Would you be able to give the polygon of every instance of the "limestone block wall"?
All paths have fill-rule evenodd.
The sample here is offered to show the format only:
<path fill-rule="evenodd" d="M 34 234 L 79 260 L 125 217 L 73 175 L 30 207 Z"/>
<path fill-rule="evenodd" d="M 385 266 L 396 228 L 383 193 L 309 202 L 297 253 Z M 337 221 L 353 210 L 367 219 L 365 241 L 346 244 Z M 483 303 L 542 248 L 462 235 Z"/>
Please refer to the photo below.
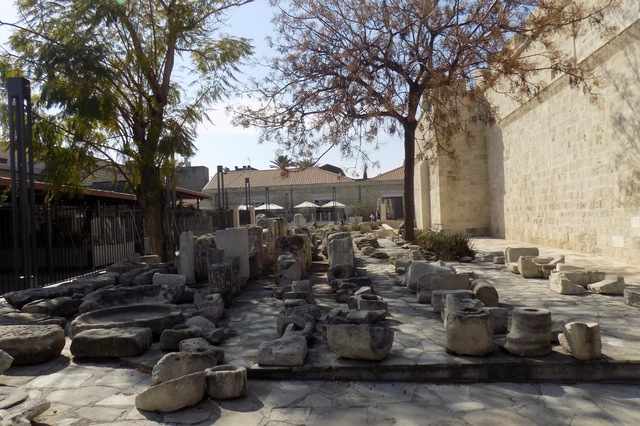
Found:
<path fill-rule="evenodd" d="M 448 141 L 445 147 L 420 148 L 419 152 L 423 152 L 425 158 L 416 163 L 415 183 L 416 189 L 416 207 L 417 227 L 422 229 L 445 230 L 455 232 L 463 232 L 473 235 L 486 235 L 490 229 L 489 210 L 490 206 L 489 199 L 487 157 L 485 127 L 471 119 L 464 132 Z M 465 113 L 470 117 L 474 115 L 476 106 L 468 105 Z M 429 134 L 421 134 L 419 139 L 423 141 L 431 140 Z"/>
<path fill-rule="evenodd" d="M 633 23 L 625 26 L 630 16 L 624 15 L 615 37 L 604 39 L 598 35 L 588 34 L 575 40 L 584 65 L 593 69 L 598 83 L 593 96 L 585 94 L 570 85 L 567 78 L 556 79 L 535 99 L 514 109 L 511 102 L 498 97 L 492 99 L 501 116 L 497 126 L 487 130 L 491 229 L 493 235 L 631 260 L 640 260 L 640 4 L 627 2 L 625 7 L 635 12 Z"/>
<path fill-rule="evenodd" d="M 363 181 L 348 182 L 332 185 L 305 185 L 279 186 L 269 188 L 269 201 L 287 209 L 293 204 L 294 206 L 304 201 L 324 200 L 331 201 L 334 186 L 336 191 L 336 200 L 350 207 L 352 214 L 366 216 L 376 211 L 378 199 L 384 196 L 402 195 L 404 186 L 401 180 L 393 181 L 382 181 L 369 180 Z M 245 195 L 244 188 L 228 188 L 228 204 L 231 209 L 238 205 L 245 204 Z M 261 204 L 266 202 L 266 192 L 264 187 L 252 187 L 252 199 L 255 204 Z M 217 195 L 215 190 L 209 190 L 208 192 L 212 197 L 207 204 L 200 204 L 205 208 L 214 208 L 217 204 Z"/>

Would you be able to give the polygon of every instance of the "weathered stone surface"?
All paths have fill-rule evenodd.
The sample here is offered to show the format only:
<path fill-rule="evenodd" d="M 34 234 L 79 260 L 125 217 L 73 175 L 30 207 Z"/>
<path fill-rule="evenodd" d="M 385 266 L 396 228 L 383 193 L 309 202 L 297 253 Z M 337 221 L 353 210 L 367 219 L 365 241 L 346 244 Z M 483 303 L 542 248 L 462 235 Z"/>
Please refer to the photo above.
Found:
<path fill-rule="evenodd" d="M 345 323 L 364 324 L 374 324 L 384 320 L 387 315 L 387 310 L 361 310 L 359 311 L 350 311 L 346 312 Z"/>
<path fill-rule="evenodd" d="M 224 300 L 222 295 L 218 293 L 211 294 L 207 294 L 202 296 L 198 295 L 193 299 L 199 314 L 209 320 L 215 323 L 217 321 L 224 315 Z"/>
<path fill-rule="evenodd" d="M 434 312 L 442 313 L 444 307 L 446 296 L 449 294 L 455 294 L 460 298 L 472 298 L 475 296 L 471 290 L 459 290 L 434 290 L 431 294 L 431 302 L 432 308 Z"/>
<path fill-rule="evenodd" d="M 563 348 L 569 352 L 576 359 L 585 361 L 601 358 L 601 341 L 600 328 L 598 322 L 571 322 L 563 325 L 563 332 L 558 335 L 558 339 Z"/>
<path fill-rule="evenodd" d="M 309 324 L 314 325 L 320 316 L 320 310 L 318 306 L 314 304 L 309 304 L 301 300 L 286 304 L 283 310 L 278 315 L 276 321 L 277 334 L 281 336 L 285 333 L 286 328 L 291 324 L 293 325 L 295 330 L 301 331 L 308 327 Z"/>
<path fill-rule="evenodd" d="M 12 407 L 2 414 L 1 421 L 2 419 L 2 426 L 23 426 L 32 424 L 32 420 L 49 409 L 51 405 L 50 402 L 45 399 L 27 399 L 27 400 L 18 405 Z"/>
<path fill-rule="evenodd" d="M 327 342 L 331 351 L 343 358 L 379 361 L 387 357 L 393 344 L 394 332 L 391 328 L 381 326 L 364 324 L 332 324 L 327 326 Z"/>
<path fill-rule="evenodd" d="M 507 263 L 506 266 L 507 271 L 508 271 L 515 274 L 519 274 L 519 270 L 518 266 L 519 266 L 517 262 L 510 262 L 512 263 Z"/>
<path fill-rule="evenodd" d="M 185 323 L 188 327 L 196 328 L 200 329 L 203 335 L 216 329 L 215 324 L 206 318 L 202 316 L 195 316 L 186 320 Z"/>
<path fill-rule="evenodd" d="M 63 329 L 56 325 L 10 325 L 10 326 L 0 326 L 0 349 L 10 355 L 13 359 L 13 365 L 26 365 L 42 363 L 50 360 L 59 356 L 65 344 L 65 338 Z"/>
<path fill-rule="evenodd" d="M 6 370 L 10 368 L 13 362 L 13 357 L 3 350 L 0 350 L 0 374 L 3 374 Z"/>
<path fill-rule="evenodd" d="M 585 270 L 570 270 L 572 271 L 554 272 L 556 271 L 550 273 L 550 283 L 556 288 L 560 288 L 565 286 L 565 282 L 585 288 L 590 284 L 604 280 L 606 276 L 605 272 Z M 572 287 L 571 285 L 566 287 Z M 567 294 L 566 292 L 561 294 Z"/>
<path fill-rule="evenodd" d="M 493 261 L 494 264 L 501 265 L 505 264 L 505 256 L 494 256 L 492 261 Z"/>
<path fill-rule="evenodd" d="M 604 280 L 593 283 L 588 285 L 589 290 L 594 293 L 608 295 L 624 295 L 625 283 L 623 276 L 607 275 Z"/>
<path fill-rule="evenodd" d="M 70 317 L 77 314 L 79 306 L 82 302 L 82 298 L 64 297 L 56 297 L 58 298 L 40 300 L 34 301 L 27 304 L 22 307 L 22 312 L 33 313 L 37 313 L 52 316 Z"/>
<path fill-rule="evenodd" d="M 179 239 L 179 253 L 176 264 L 179 273 L 185 276 L 186 284 L 189 285 L 195 284 L 195 257 L 194 236 L 192 231 L 185 231 L 180 234 Z"/>
<path fill-rule="evenodd" d="M 52 299 L 60 297 L 70 297 L 75 294 L 84 295 L 95 290 L 103 287 L 115 285 L 117 278 L 117 274 L 109 273 L 104 273 L 96 276 L 73 281 L 74 282 L 54 286 L 29 289 L 6 293 L 3 296 L 9 304 L 19 309 L 31 302 L 38 300 Z"/>
<path fill-rule="evenodd" d="M 510 318 L 511 313 L 509 309 L 502 307 L 493 306 L 495 307 L 486 307 L 485 309 L 490 315 L 493 326 L 493 330 L 494 334 L 506 334 L 508 331 L 508 326 Z"/>
<path fill-rule="evenodd" d="M 327 248 L 329 264 L 329 270 L 328 275 L 330 279 L 335 278 L 347 278 L 354 275 L 354 263 L 353 242 L 349 233 L 338 233 L 327 236 Z"/>
<path fill-rule="evenodd" d="M 181 274 L 172 274 L 160 273 L 158 272 L 153 275 L 152 280 L 152 284 L 160 286 L 161 290 L 161 294 L 168 303 L 176 304 L 179 303 L 190 303 L 193 299 L 192 291 L 185 287 L 186 283 L 186 277 Z"/>
<path fill-rule="evenodd" d="M 247 377 L 247 370 L 243 367 L 237 367 L 227 364 L 207 369 L 205 372 L 207 383 L 207 393 L 210 398 L 220 400 L 233 399 L 246 396 L 248 392 Z"/>
<path fill-rule="evenodd" d="M 182 322 L 182 314 L 174 305 L 162 304 L 138 304 L 97 310 L 85 313 L 77 317 L 71 324 L 71 332 L 72 336 L 84 330 L 100 328 L 104 329 L 137 327 L 150 328 L 155 338 L 159 338 L 164 329 L 171 328 Z"/>
<path fill-rule="evenodd" d="M 630 288 L 632 287 L 628 287 L 624 289 L 624 299 L 626 304 L 630 306 L 640 307 L 640 288 L 636 287 Z"/>
<path fill-rule="evenodd" d="M 389 258 L 389 256 L 386 252 L 379 250 L 375 250 L 369 255 L 373 258 L 385 260 Z"/>
<path fill-rule="evenodd" d="M 206 383 L 205 371 L 201 371 L 184 376 L 158 384 L 147 389 L 136 396 L 135 401 L 136 408 L 140 410 L 163 412 L 171 412 L 195 405 L 205 397 Z"/>
<path fill-rule="evenodd" d="M 297 260 L 293 254 L 289 253 L 286 253 L 278 256 L 276 265 L 277 269 L 277 281 L 280 287 L 288 287 L 294 281 L 302 280 L 302 266 L 301 262 Z"/>
<path fill-rule="evenodd" d="M 507 247 L 505 250 L 505 261 L 507 264 L 512 263 L 517 263 L 520 256 L 532 256 L 536 257 L 539 256 L 539 252 L 538 248 L 524 247 Z"/>
<path fill-rule="evenodd" d="M 405 275 L 405 284 L 408 289 L 413 292 L 417 292 L 419 283 L 426 282 L 430 282 L 432 277 L 436 276 L 453 275 L 455 274 L 455 269 L 441 262 L 413 261 L 410 265 Z M 429 289 L 425 286 L 425 290 Z"/>
<path fill-rule="evenodd" d="M 446 351 L 459 355 L 478 356 L 483 356 L 488 354 L 493 351 L 494 347 L 493 342 L 493 325 L 492 325 L 489 312 L 483 309 L 470 309 L 466 308 L 458 310 L 449 310 L 446 323 Z M 453 297 L 448 295 L 447 298 Z"/>
<path fill-rule="evenodd" d="M 382 297 L 372 294 L 361 294 L 355 297 L 355 305 L 356 310 L 361 311 L 388 311 L 387 303 L 383 299 Z"/>
<path fill-rule="evenodd" d="M 476 299 L 470 298 L 465 293 L 449 293 L 444 296 L 444 305 L 441 314 L 444 323 L 445 331 L 447 326 L 447 319 L 449 316 L 461 311 L 473 311 L 480 310 L 485 307 L 482 302 Z"/>
<path fill-rule="evenodd" d="M 271 341 L 263 343 L 259 346 L 257 359 L 260 366 L 302 366 L 306 357 L 308 349 L 307 340 L 303 335 L 292 333 Z"/>
<path fill-rule="evenodd" d="M 573 282 L 569 279 L 562 276 L 563 272 L 552 272 L 550 276 L 549 289 L 558 293 L 566 295 L 581 295 L 587 293 L 587 291 L 584 286 L 577 284 Z"/>
<path fill-rule="evenodd" d="M 220 348 L 210 344 L 206 339 L 200 337 L 194 338 L 182 340 L 179 344 L 179 352 L 204 353 L 214 353 L 218 358 L 218 364 L 224 363 L 224 351 Z"/>
<path fill-rule="evenodd" d="M 224 251 L 225 260 L 230 260 L 237 257 L 239 267 L 237 279 L 243 285 L 250 276 L 249 249 L 249 238 L 247 228 L 226 228 L 228 229 L 216 231 L 215 235 L 216 245 Z"/>
<path fill-rule="evenodd" d="M 366 256 L 371 256 L 378 251 L 373 247 L 371 246 L 365 246 L 361 249 L 361 253 Z"/>
<path fill-rule="evenodd" d="M 83 313 L 113 307 L 141 304 L 174 303 L 182 300 L 185 291 L 185 287 L 171 288 L 156 284 L 151 285 L 143 285 L 131 287 L 121 287 L 101 289 L 86 295 L 79 307 L 79 311 Z M 165 276 L 170 274 L 162 274 L 154 273 L 154 275 L 161 275 Z"/>
<path fill-rule="evenodd" d="M 160 337 L 160 348 L 164 351 L 177 351 L 179 347 L 179 343 L 183 340 L 198 337 L 202 337 L 202 332 L 199 328 L 191 327 L 184 325 L 179 325 L 174 328 L 163 330 Z"/>
<path fill-rule="evenodd" d="M 208 369 L 219 364 L 219 354 L 213 351 L 207 352 L 174 352 L 166 354 L 157 362 L 152 371 L 152 384 L 156 384 L 164 382 L 183 376 Z"/>
<path fill-rule="evenodd" d="M 7 386 L 2 386 L 0 389 L 0 419 L 2 419 L 2 415 L 3 411 L 12 407 L 26 400 L 29 396 L 26 391 L 19 388 Z"/>
<path fill-rule="evenodd" d="M 485 280 L 474 280 L 471 286 L 474 295 L 478 300 L 482 301 L 484 305 L 488 307 L 493 306 L 498 306 L 499 302 L 499 296 L 497 291 L 495 287 Z"/>
<path fill-rule="evenodd" d="M 518 270 L 523 278 L 543 278 L 544 276 L 541 268 L 534 260 L 537 258 L 534 256 L 525 256 L 521 255 L 518 259 Z"/>
<path fill-rule="evenodd" d="M 216 292 L 226 294 L 234 292 L 233 267 L 232 262 L 219 262 L 209 264 L 208 271 L 208 284 L 211 289 Z"/>
<path fill-rule="evenodd" d="M 430 275 L 423 278 L 417 285 L 418 300 L 422 303 L 430 303 L 433 290 L 466 290 L 470 289 L 470 281 L 468 276 L 459 274 L 447 274 L 441 275 L 438 274 L 434 275 Z"/>
<path fill-rule="evenodd" d="M 207 282 L 208 278 L 208 266 L 212 263 L 222 262 L 224 253 L 217 248 L 214 234 L 210 233 L 201 235 L 195 238 L 194 245 L 194 271 L 196 283 L 200 283 Z M 221 253 L 223 257 L 218 257 Z"/>
<path fill-rule="evenodd" d="M 510 353 L 519 356 L 543 356 L 551 353 L 551 331 L 552 329 L 551 314 L 547 309 L 527 308 L 518 307 L 513 310 L 509 333 L 507 335 L 505 347 Z"/>
<path fill-rule="evenodd" d="M 145 352 L 152 345 L 152 331 L 148 328 L 111 328 L 109 329 L 91 329 L 80 332 L 73 337 L 70 350 L 74 357 L 81 358 L 98 358 L 121 357 L 128 357 L 137 356 Z"/>

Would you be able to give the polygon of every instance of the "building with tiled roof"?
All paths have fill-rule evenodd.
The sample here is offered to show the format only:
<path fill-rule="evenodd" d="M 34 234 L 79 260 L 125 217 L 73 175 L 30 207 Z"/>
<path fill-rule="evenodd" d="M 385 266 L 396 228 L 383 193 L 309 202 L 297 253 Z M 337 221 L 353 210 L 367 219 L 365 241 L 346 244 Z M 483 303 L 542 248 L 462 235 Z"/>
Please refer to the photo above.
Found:
<path fill-rule="evenodd" d="M 349 214 L 367 217 L 372 213 L 380 212 L 382 204 L 386 204 L 382 209 L 387 217 L 396 219 L 402 217 L 403 174 L 402 167 L 388 171 L 370 179 L 354 179 L 321 167 L 258 170 L 247 167 L 234 168 L 234 170 L 224 169 L 220 185 L 224 180 L 224 191 L 220 197 L 218 191 L 219 178 L 217 172 L 202 190 L 211 196 L 209 207 L 216 208 L 222 205 L 232 208 L 247 205 L 258 205 L 268 202 L 283 206 L 288 215 L 292 215 L 294 206 L 304 202 L 309 202 L 321 205 L 334 200 L 346 205 Z"/>

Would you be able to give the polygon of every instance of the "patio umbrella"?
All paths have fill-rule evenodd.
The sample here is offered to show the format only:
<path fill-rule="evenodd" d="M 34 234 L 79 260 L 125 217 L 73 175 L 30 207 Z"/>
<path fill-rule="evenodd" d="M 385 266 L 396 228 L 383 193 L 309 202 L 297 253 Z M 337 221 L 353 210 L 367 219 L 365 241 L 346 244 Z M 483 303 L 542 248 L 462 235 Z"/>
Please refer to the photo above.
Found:
<path fill-rule="evenodd" d="M 332 201 L 320 206 L 323 208 L 344 208 L 347 206 L 337 201 Z"/>
<path fill-rule="evenodd" d="M 316 208 L 320 207 L 316 204 L 312 202 L 306 201 L 303 202 L 295 206 L 294 208 L 298 209 L 309 208 Z"/>
<path fill-rule="evenodd" d="M 283 210 L 284 208 L 278 205 L 273 203 L 269 203 L 268 205 L 265 203 L 255 208 L 256 211 L 276 210 Z"/>

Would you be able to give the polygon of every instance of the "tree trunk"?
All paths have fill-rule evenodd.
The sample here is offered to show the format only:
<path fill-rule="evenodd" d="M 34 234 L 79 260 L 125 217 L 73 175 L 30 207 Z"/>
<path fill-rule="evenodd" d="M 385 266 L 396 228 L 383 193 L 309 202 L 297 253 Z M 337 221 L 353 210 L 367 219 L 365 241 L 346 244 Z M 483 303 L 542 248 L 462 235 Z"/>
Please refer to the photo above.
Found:
<path fill-rule="evenodd" d="M 415 219 L 414 186 L 414 173 L 415 151 L 415 134 L 418 122 L 412 121 L 403 125 L 404 131 L 404 151 L 405 155 L 404 164 L 404 232 L 405 230 L 404 238 L 411 243 L 415 240 Z"/>
<path fill-rule="evenodd" d="M 144 227 L 144 236 L 150 238 L 151 248 L 154 254 L 159 254 L 164 260 L 167 256 L 166 249 L 164 242 L 163 222 L 164 200 L 163 186 L 159 169 L 152 164 L 145 163 L 140 166 L 141 179 L 138 196 L 138 202 L 143 211 Z"/>

